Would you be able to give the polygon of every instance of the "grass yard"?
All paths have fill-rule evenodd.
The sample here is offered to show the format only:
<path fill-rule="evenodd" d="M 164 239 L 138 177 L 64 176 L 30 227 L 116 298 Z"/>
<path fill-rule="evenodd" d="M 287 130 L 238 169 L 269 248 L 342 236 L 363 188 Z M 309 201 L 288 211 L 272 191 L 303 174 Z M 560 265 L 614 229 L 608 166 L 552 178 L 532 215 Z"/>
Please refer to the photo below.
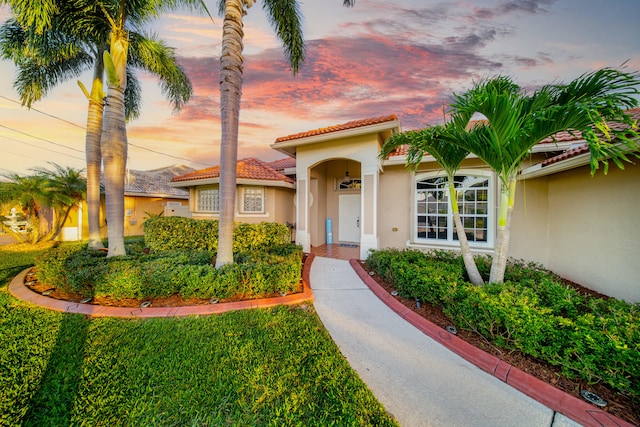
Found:
<path fill-rule="evenodd" d="M 22 267 L 33 262 L 34 252 L 16 252 L 9 247 L 0 247 L 0 409 L 0 425 L 60 425 L 195 426 L 234 425 L 375 426 L 396 425 L 350 367 L 328 335 L 312 307 L 279 307 L 272 309 L 243 311 L 204 317 L 120 320 L 116 319 L 92 319 L 79 315 L 63 314 L 28 306 L 9 295 L 6 289 L 9 281 Z"/>

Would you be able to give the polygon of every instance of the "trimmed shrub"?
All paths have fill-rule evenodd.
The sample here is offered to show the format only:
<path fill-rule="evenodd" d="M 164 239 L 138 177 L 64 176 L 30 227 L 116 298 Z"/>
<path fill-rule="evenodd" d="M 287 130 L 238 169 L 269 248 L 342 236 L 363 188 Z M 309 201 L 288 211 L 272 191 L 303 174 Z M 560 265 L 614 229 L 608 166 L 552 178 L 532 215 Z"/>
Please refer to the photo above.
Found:
<path fill-rule="evenodd" d="M 297 291 L 301 274 L 302 251 L 299 246 L 288 244 L 273 246 L 267 250 L 236 253 L 236 263 L 216 270 L 212 263 L 215 252 L 197 252 L 184 250 L 146 254 L 141 252 L 126 256 L 106 259 L 104 252 L 87 250 L 85 245 L 77 245 L 71 248 L 54 249 L 37 261 L 38 270 L 47 272 L 46 281 L 66 291 L 94 297 L 111 297 L 116 300 L 128 298 L 141 299 L 164 297 L 179 294 L 186 298 L 250 299 Z M 40 280 L 44 282 L 46 278 L 39 276 Z"/>
<path fill-rule="evenodd" d="M 152 251 L 173 251 L 183 249 L 197 251 L 217 251 L 218 227 L 218 222 L 214 220 L 195 220 L 190 218 L 178 217 L 154 217 L 146 220 L 143 225 L 144 229 L 145 243 Z"/>
<path fill-rule="evenodd" d="M 197 251 L 217 251 L 218 240 L 218 220 L 198 220 L 180 217 L 154 217 L 145 221 L 144 228 L 146 245 L 154 252 L 171 251 L 182 249 Z M 277 245 L 289 244 L 290 234 L 288 227 L 283 224 L 263 222 L 256 224 L 239 223 L 235 225 L 233 240 L 233 251 L 237 252 L 261 250 Z"/>
<path fill-rule="evenodd" d="M 587 298 L 560 282 L 559 278 L 536 264 L 519 261 L 511 261 L 505 273 L 506 283 L 475 286 L 460 279 L 464 276 L 461 261 L 444 252 L 424 254 L 414 251 L 383 250 L 373 252 L 368 260 L 369 266 L 393 283 L 403 296 L 429 301 L 439 305 L 458 327 L 476 331 L 489 340 L 507 349 L 514 349 L 561 367 L 565 375 L 591 383 L 602 382 L 636 400 L 640 401 L 640 383 L 634 379 L 640 378 L 640 305 L 612 299 Z M 490 264 L 490 257 L 478 257 L 478 262 L 481 272 Z"/>

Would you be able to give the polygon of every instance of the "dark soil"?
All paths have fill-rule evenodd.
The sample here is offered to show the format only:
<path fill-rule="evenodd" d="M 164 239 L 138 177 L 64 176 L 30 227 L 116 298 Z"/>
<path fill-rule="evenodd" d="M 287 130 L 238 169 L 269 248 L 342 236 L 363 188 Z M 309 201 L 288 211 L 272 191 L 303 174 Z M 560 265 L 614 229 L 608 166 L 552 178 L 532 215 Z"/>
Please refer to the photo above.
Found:
<path fill-rule="evenodd" d="M 622 395 L 603 384 L 587 384 L 579 380 L 565 378 L 559 368 L 515 350 L 507 350 L 496 346 L 479 334 L 468 328 L 457 324 L 457 336 L 471 344 L 523 371 L 569 394 L 581 399 L 581 390 L 586 389 L 595 393 L 607 402 L 607 406 L 601 409 L 636 425 L 640 426 L 640 404 L 634 401 L 627 396 Z M 426 302 L 420 302 L 420 308 L 417 308 L 415 299 L 411 299 L 395 296 L 398 301 L 438 326 L 444 328 L 453 324 L 439 306 Z M 574 288 L 585 295 L 596 298 L 610 298 L 570 281 L 564 281 L 565 284 Z M 378 275 L 372 276 L 389 294 L 395 290 L 393 286 Z M 365 271 L 371 272 L 368 266 L 364 264 Z"/>

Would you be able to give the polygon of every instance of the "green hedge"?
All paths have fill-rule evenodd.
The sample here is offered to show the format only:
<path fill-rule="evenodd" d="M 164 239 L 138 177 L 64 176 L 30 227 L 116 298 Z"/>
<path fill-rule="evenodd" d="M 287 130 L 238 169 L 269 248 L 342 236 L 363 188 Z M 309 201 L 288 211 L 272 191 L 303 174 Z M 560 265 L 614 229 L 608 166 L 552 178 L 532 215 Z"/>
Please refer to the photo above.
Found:
<path fill-rule="evenodd" d="M 379 274 L 392 282 L 400 294 L 409 298 L 418 298 L 441 306 L 457 327 L 475 331 L 494 343 L 508 349 L 516 349 L 560 367 L 569 378 L 579 378 L 590 383 L 603 382 L 640 403 L 640 330 L 640 305 L 612 299 L 589 298 L 562 284 L 559 278 L 536 264 L 512 261 L 505 272 L 505 284 L 489 284 L 479 287 L 464 281 L 462 262 L 457 255 L 436 252 L 427 254 L 413 250 L 391 250 L 372 251 L 368 261 L 369 266 Z M 479 262 L 483 267 L 491 263 L 490 257 L 480 257 Z"/>
<path fill-rule="evenodd" d="M 198 220 L 180 217 L 154 217 L 145 221 L 144 226 L 145 244 L 153 251 L 171 251 L 181 249 L 197 251 L 217 251 L 218 237 L 218 220 Z M 233 243 L 233 252 L 260 250 L 276 245 L 282 245 L 290 242 L 290 232 L 287 226 L 283 224 L 262 222 L 257 224 L 237 223 L 234 230 Z"/>
<path fill-rule="evenodd" d="M 127 256 L 107 259 L 104 252 L 88 250 L 85 244 L 63 246 L 49 251 L 36 259 L 39 281 L 53 285 L 65 291 L 93 297 L 109 296 L 116 300 L 128 298 L 143 299 L 165 297 L 177 294 L 186 298 L 249 299 L 264 297 L 282 293 L 290 293 L 298 289 L 301 273 L 303 252 L 300 247 L 292 244 L 276 245 L 261 251 L 248 251 L 235 254 L 235 263 L 217 270 L 212 263 L 215 253 L 207 251 L 177 250 L 145 254 L 142 250 L 137 251 L 131 246 L 127 247 Z"/>

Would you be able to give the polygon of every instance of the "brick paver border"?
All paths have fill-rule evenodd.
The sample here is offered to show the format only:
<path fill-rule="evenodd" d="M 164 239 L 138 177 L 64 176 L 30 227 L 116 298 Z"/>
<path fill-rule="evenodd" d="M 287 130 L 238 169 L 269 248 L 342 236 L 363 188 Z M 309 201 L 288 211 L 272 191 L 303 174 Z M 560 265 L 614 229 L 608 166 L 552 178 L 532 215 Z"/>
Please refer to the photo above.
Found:
<path fill-rule="evenodd" d="M 14 297 L 38 306 L 61 312 L 75 313 L 95 317 L 112 317 L 135 318 L 166 317 L 197 315 L 209 315 L 244 309 L 265 308 L 280 305 L 294 305 L 306 302 L 313 302 L 314 297 L 309 282 L 310 269 L 315 255 L 309 254 L 305 262 L 302 277 L 303 291 L 299 293 L 278 297 L 223 303 L 173 307 L 150 307 L 144 308 L 103 306 L 91 304 L 84 304 L 47 297 L 33 291 L 24 285 L 24 279 L 29 269 L 24 270 L 13 279 L 9 286 L 9 291 Z"/>

